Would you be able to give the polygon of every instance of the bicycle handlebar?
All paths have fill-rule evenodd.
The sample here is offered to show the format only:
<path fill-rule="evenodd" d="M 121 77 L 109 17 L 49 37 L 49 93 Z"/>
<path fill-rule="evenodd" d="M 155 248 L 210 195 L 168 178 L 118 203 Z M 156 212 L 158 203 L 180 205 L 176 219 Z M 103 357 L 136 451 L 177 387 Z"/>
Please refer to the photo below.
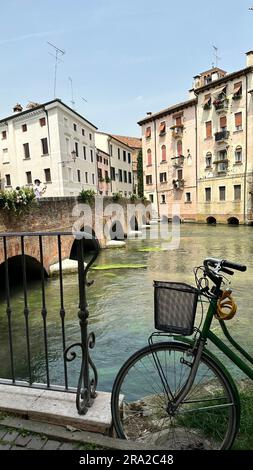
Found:
<path fill-rule="evenodd" d="M 223 270 L 226 272 L 224 268 L 228 268 L 244 272 L 248 269 L 247 268 L 246 266 L 223 259 L 210 258 L 206 258 L 204 261 L 204 266 L 207 268 L 212 267 L 217 269 L 217 271 Z M 233 274 L 231 273 L 233 272 L 229 273 L 227 274 Z"/>

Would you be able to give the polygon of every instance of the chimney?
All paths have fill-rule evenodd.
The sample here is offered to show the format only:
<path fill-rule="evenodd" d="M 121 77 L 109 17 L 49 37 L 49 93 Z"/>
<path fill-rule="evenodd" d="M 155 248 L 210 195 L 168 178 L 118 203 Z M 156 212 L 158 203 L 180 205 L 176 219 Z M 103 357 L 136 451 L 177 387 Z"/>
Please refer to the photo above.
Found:
<path fill-rule="evenodd" d="M 247 59 L 247 67 L 253 66 L 253 52 L 251 49 L 250 51 L 246 53 Z"/>
<path fill-rule="evenodd" d="M 196 98 L 195 91 L 194 93 L 194 88 L 190 89 L 189 92 L 188 99 L 191 100 Z"/>
<path fill-rule="evenodd" d="M 149 116 L 153 115 L 152 114 L 152 112 L 147 112 L 146 114 Z"/>
<path fill-rule="evenodd" d="M 13 108 L 13 112 L 15 113 L 22 112 L 23 108 L 22 108 L 21 104 L 17 103 Z"/>

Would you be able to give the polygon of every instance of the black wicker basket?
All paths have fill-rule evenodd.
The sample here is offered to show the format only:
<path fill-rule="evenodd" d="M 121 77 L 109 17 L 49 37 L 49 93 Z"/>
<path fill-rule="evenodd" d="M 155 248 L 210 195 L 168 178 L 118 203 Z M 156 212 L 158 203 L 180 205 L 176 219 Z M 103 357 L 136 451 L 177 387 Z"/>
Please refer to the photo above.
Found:
<path fill-rule="evenodd" d="M 154 281 L 155 326 L 156 329 L 161 331 L 189 336 L 193 333 L 197 304 L 199 292 L 196 288 L 186 284 L 173 282 Z"/>

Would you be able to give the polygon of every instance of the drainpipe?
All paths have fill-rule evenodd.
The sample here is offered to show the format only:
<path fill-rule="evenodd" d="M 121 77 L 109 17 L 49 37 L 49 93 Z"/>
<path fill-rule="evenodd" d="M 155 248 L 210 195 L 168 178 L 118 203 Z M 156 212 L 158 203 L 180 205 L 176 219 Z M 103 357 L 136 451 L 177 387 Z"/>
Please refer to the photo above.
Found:
<path fill-rule="evenodd" d="M 111 195 L 113 194 L 112 189 L 112 180 L 111 175 L 112 177 L 111 172 L 111 161 L 110 146 L 111 139 L 109 136 L 108 141 L 108 150 L 109 160 L 110 176 L 110 183 L 111 191 Z M 114 173 L 115 175 L 115 170 L 116 170 L 114 166 Z M 115 177 L 115 183 L 116 181 L 116 175 Z"/>
<path fill-rule="evenodd" d="M 197 102 L 195 105 L 195 169 L 196 187 L 196 212 L 198 212 L 198 129 L 197 122 L 198 124 L 197 117 Z"/>
<path fill-rule="evenodd" d="M 154 127 L 155 151 L 155 181 L 156 193 L 157 205 L 158 219 L 160 219 L 160 209 L 159 205 L 158 190 L 157 173 L 157 151 L 156 134 L 156 120 L 154 120 Z"/>
<path fill-rule="evenodd" d="M 248 153 L 248 75 L 246 75 L 246 120 L 245 145 L 245 162 L 244 181 L 244 203 L 243 216 L 244 224 L 246 224 L 247 217 L 246 214 L 247 206 L 246 208 L 247 200 L 247 173 Z"/>

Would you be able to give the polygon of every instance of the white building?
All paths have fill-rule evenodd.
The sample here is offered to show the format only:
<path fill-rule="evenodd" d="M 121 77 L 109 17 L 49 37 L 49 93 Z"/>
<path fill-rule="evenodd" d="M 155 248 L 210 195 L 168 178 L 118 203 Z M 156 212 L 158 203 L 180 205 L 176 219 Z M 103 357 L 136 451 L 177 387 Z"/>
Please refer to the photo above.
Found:
<path fill-rule="evenodd" d="M 35 179 L 39 179 L 47 188 L 44 197 L 78 195 L 81 189 L 94 189 L 97 193 L 97 182 L 95 136 L 96 127 L 57 98 L 49 102 L 42 104 L 31 103 L 24 111 L 19 104 L 13 110 L 15 114 L 0 120 L 0 162 L 1 188 L 15 188 L 19 186 L 32 186 Z"/>
<path fill-rule="evenodd" d="M 95 137 L 96 147 L 106 152 L 110 155 L 110 168 L 111 190 L 112 193 L 116 193 L 121 192 L 124 197 L 130 196 L 133 192 L 132 158 L 132 148 L 126 144 L 116 138 L 115 136 L 101 132 L 96 132 Z"/>

